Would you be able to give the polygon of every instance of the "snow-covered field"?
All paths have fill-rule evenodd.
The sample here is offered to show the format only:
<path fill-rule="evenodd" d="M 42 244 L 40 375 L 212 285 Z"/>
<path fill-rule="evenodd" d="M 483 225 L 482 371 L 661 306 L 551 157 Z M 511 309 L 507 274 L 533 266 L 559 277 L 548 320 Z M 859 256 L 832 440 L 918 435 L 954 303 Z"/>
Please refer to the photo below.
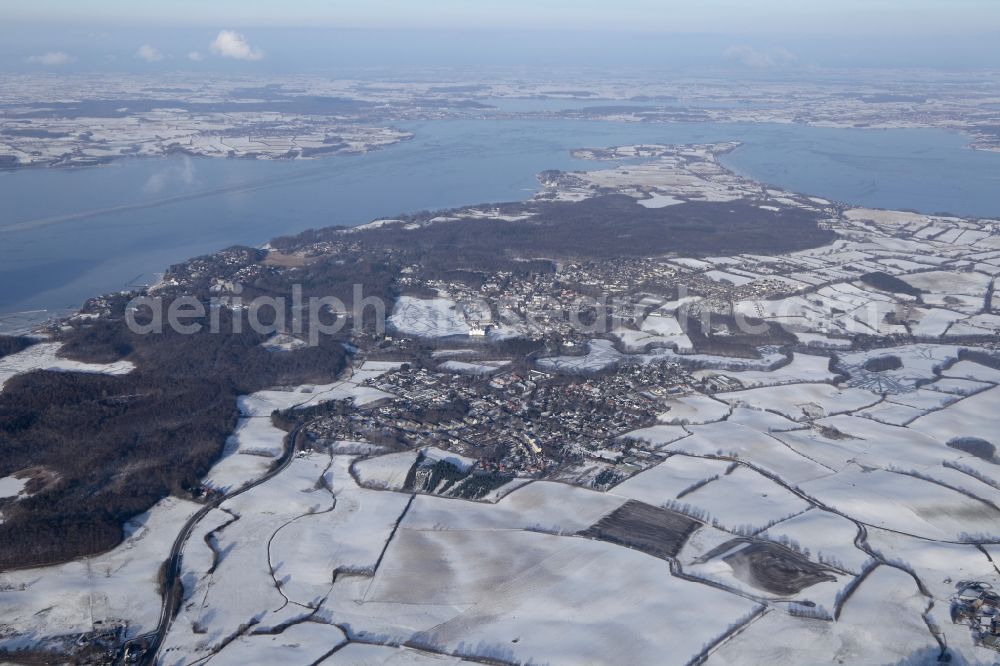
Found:
<path fill-rule="evenodd" d="M 865 407 L 869 407 L 879 402 L 879 397 L 869 392 L 858 389 L 841 389 L 828 384 L 787 384 L 736 392 L 718 394 L 717 397 L 731 404 L 777 413 L 790 419 L 798 421 L 829 415 L 857 411 Z"/>
<path fill-rule="evenodd" d="M 61 343 L 48 342 L 35 344 L 20 352 L 0 358 L 0 391 L 3 391 L 4 384 L 16 375 L 38 370 L 68 372 L 93 373 L 115 375 L 127 374 L 134 369 L 134 365 L 127 361 L 120 361 L 104 364 L 84 363 L 59 357 L 58 353 L 61 347 Z"/>
<path fill-rule="evenodd" d="M 838 208 L 826 201 L 762 187 L 722 168 L 714 154 L 727 146 L 633 146 L 578 155 L 655 160 L 572 175 L 565 184 L 545 181 L 540 197 L 581 201 L 604 187 L 621 187 L 648 208 L 700 201 L 750 199 L 767 211 L 792 206 L 818 213 L 838 237 L 828 245 L 776 257 L 749 255 L 666 258 L 666 270 L 698 279 L 706 293 L 662 304 L 668 296 L 642 293 L 635 299 L 649 315 L 611 332 L 619 340 L 589 339 L 582 354 L 537 359 L 540 370 L 581 375 L 625 364 L 677 363 L 695 379 L 657 397 L 656 420 L 618 437 L 636 460 L 597 463 L 617 473 L 604 492 L 562 482 L 570 474 L 518 478 L 480 501 L 407 492 L 403 487 L 419 451 L 387 452 L 375 442 L 337 442 L 328 450 L 298 454 L 282 472 L 207 513 L 183 548 L 184 598 L 158 658 L 161 664 L 320 663 L 324 664 L 595 663 L 662 664 L 936 664 L 944 642 L 956 664 L 996 662 L 996 653 L 974 646 L 967 626 L 952 624 L 949 603 L 963 579 L 1000 587 L 1000 473 L 996 414 L 1000 408 L 1000 355 L 994 349 L 1000 318 L 993 282 L 1000 273 L 1000 222 L 891 211 Z M 111 553 L 52 567 L 0 574 L 0 646 L 26 646 L 92 630 L 96 621 L 126 620 L 130 637 L 152 629 L 160 612 L 155 577 L 179 527 L 199 505 L 169 498 L 129 524 L 128 539 Z M 271 424 L 271 412 L 341 399 L 375 409 L 388 394 L 365 384 L 399 363 L 366 363 L 338 383 L 257 392 L 238 401 L 242 417 L 205 484 L 229 492 L 262 477 L 282 452 L 285 433 Z M 675 314 L 684 305 L 723 309 L 788 328 L 800 345 L 756 347 L 759 359 L 698 353 Z M 442 290 L 436 299 L 399 298 L 388 322 L 396 335 L 433 339 L 470 335 L 474 318 Z M 58 344 L 48 342 L 0 360 L 0 382 L 33 369 L 118 373 L 131 372 L 130 364 L 88 365 L 57 358 Z M 477 361 L 474 349 L 435 351 L 440 370 L 471 375 L 504 372 L 507 361 Z M 767 589 L 766 579 L 787 576 L 797 566 L 823 573 L 798 590 Z M 446 436 L 422 455 L 468 470 L 478 461 L 452 452 Z M 23 478 L 0 477 L 0 503 L 25 501 Z M 277 352 L 298 346 L 294 340 L 275 338 L 267 346 Z M 490 340 L 524 331 L 500 327 Z M 736 559 L 748 545 L 759 559 Z M 505 408 L 523 409 L 512 392 Z"/>
<path fill-rule="evenodd" d="M 458 666 L 477 663 L 450 656 L 403 647 L 364 644 L 355 642 L 346 645 L 321 662 L 322 666 Z"/>
<path fill-rule="evenodd" d="M 392 490 L 401 490 L 403 486 L 409 471 L 417 460 L 418 455 L 417 451 L 403 451 L 358 461 L 354 466 L 354 471 L 358 479 L 365 487 Z"/>
<path fill-rule="evenodd" d="M 310 664 L 319 662 L 347 641 L 343 631 L 336 627 L 326 623 L 310 621 L 305 621 L 291 625 L 278 634 L 253 634 L 240 636 L 230 643 L 219 653 L 210 659 L 210 663 L 216 666 L 245 666 L 249 664 L 266 664 L 293 663 Z"/>
<path fill-rule="evenodd" d="M 664 335 L 646 327 L 650 317 L 643 322 L 643 330 L 637 330 L 626 328 L 617 328 L 611 333 L 620 340 L 625 350 L 631 352 L 639 352 L 644 351 L 651 346 L 666 346 L 681 352 L 689 352 L 695 349 L 685 333 Z M 666 320 L 663 316 L 655 318 Z"/>
<path fill-rule="evenodd" d="M 994 430 L 997 423 L 997 414 L 1000 409 L 1000 387 L 995 387 L 953 403 L 946 408 L 923 416 L 910 423 L 909 428 L 916 432 L 924 434 L 944 442 L 963 437 L 977 437 L 1000 444 Z"/>
<path fill-rule="evenodd" d="M 283 449 L 287 433 L 274 426 L 271 420 L 271 413 L 276 410 L 305 407 L 333 400 L 353 400 L 354 405 L 362 405 L 393 396 L 361 384 L 396 367 L 398 363 L 366 362 L 346 379 L 326 385 L 304 385 L 285 390 L 265 390 L 237 399 L 241 417 L 233 434 L 227 441 L 222 458 L 209 471 L 204 483 L 220 490 L 235 489 L 265 474 Z"/>
<path fill-rule="evenodd" d="M 587 354 L 580 356 L 568 356 L 548 357 L 539 360 L 538 364 L 540 368 L 565 372 L 576 372 L 583 373 L 601 370 L 615 365 L 621 361 L 623 355 L 618 352 L 610 341 L 599 339 L 589 341 Z"/>
<path fill-rule="evenodd" d="M 658 417 L 661 422 L 673 425 L 695 425 L 719 421 L 730 415 L 731 409 L 723 402 L 701 394 L 693 394 L 667 400 L 665 404 L 668 410 Z"/>
<path fill-rule="evenodd" d="M 684 203 L 684 201 L 675 197 L 654 192 L 648 198 L 639 200 L 638 203 L 644 207 L 649 208 L 661 208 Z"/>
<path fill-rule="evenodd" d="M 723 474 L 717 479 L 688 493 L 675 502 L 686 507 L 683 513 L 690 513 L 728 531 L 740 534 L 755 533 L 774 523 L 806 511 L 810 505 L 790 492 L 759 474 L 741 467 L 728 474 Z"/>
<path fill-rule="evenodd" d="M 0 648 L 15 649 L 50 643 L 57 647 L 64 641 L 72 643 L 79 634 L 120 622 L 127 625 L 126 636 L 133 637 L 155 630 L 160 614 L 159 571 L 181 526 L 200 507 L 195 503 L 167 497 L 150 510 L 126 524 L 124 542 L 110 552 L 58 565 L 0 573 Z"/>
<path fill-rule="evenodd" d="M 825 356 L 817 356 L 805 354 L 794 354 L 791 363 L 773 369 L 763 370 L 752 369 L 744 370 L 739 369 L 726 371 L 706 370 L 697 371 L 695 376 L 708 376 L 720 374 L 737 378 L 745 387 L 768 386 L 783 384 L 796 384 L 806 382 L 824 382 L 833 381 L 837 375 L 829 370 L 829 358 Z"/>
<path fill-rule="evenodd" d="M 855 574 L 860 574 L 864 567 L 871 559 L 867 554 L 855 545 L 854 540 L 859 532 L 858 526 L 848 519 L 828 511 L 817 509 L 813 509 L 797 515 L 787 520 L 782 521 L 767 529 L 761 536 L 792 546 L 810 554 L 819 561 L 843 568 Z"/>
<path fill-rule="evenodd" d="M 800 484 L 803 491 L 841 512 L 870 525 L 915 535 L 927 539 L 962 541 L 982 534 L 989 540 L 1000 539 L 1000 511 L 982 500 L 973 499 L 959 492 L 909 475 L 878 470 L 870 471 L 855 467 L 825 478 Z"/>
<path fill-rule="evenodd" d="M 685 662 L 756 609 L 753 603 L 740 597 L 671 577 L 666 563 L 634 551 L 599 542 L 516 530 L 408 530 L 404 521 L 376 577 L 368 585 L 343 589 L 329 613 L 346 617 L 356 632 L 412 637 L 412 643 L 454 653 L 513 662 L 529 660 L 546 663 L 659 663 L 667 653 L 673 663 Z"/>
<path fill-rule="evenodd" d="M 331 589 L 334 572 L 372 572 L 392 529 L 410 499 L 404 494 L 374 491 L 358 487 L 349 474 L 350 459 L 336 456 L 328 473 L 336 503 L 332 511 L 306 516 L 285 526 L 274 534 L 270 547 L 272 564 L 275 574 L 282 582 L 282 592 L 294 603 L 316 606 Z M 340 537 L 349 533 L 350 539 Z"/>
<path fill-rule="evenodd" d="M 483 375 L 494 374 L 510 364 L 510 361 L 485 361 L 476 363 L 453 360 L 448 360 L 438 366 L 438 369 L 460 374 Z"/>
<path fill-rule="evenodd" d="M 0 478 L 0 499 L 4 499 L 17 497 L 22 494 L 27 484 L 27 479 L 13 477 L 13 475 L 8 477 Z"/>
<path fill-rule="evenodd" d="M 465 318 L 454 301 L 445 298 L 421 299 L 402 295 L 397 301 L 387 321 L 388 327 L 400 334 L 431 338 L 468 335 L 470 328 Z"/>
<path fill-rule="evenodd" d="M 641 303 L 655 312 L 631 327 L 611 331 L 621 344 L 591 338 L 583 354 L 540 358 L 541 370 L 583 374 L 629 363 L 675 362 L 691 369 L 696 380 L 728 379 L 735 388 L 712 394 L 689 390 L 662 400 L 658 423 L 625 434 L 665 459 L 601 492 L 554 482 L 521 480 L 487 503 L 401 492 L 417 453 L 355 449 L 365 459 L 334 458 L 324 489 L 336 507 L 306 512 L 288 497 L 277 511 L 258 501 L 240 510 L 262 515 L 220 532 L 237 549 L 251 547 L 243 531 L 260 519 L 274 535 L 269 547 L 277 561 L 266 566 L 259 543 L 242 569 L 261 581 L 252 595 L 225 581 L 217 592 L 204 581 L 225 575 L 218 570 L 199 579 L 197 590 L 229 600 L 210 633 L 172 639 L 175 644 L 201 640 L 200 654 L 251 617 L 263 628 L 315 610 L 310 621 L 337 624 L 348 640 L 323 663 L 459 663 L 463 657 L 511 663 L 713 663 L 930 663 L 937 660 L 942 635 L 960 663 L 987 663 L 992 655 L 973 645 L 967 627 L 952 624 L 947 610 L 956 580 L 972 578 L 1000 586 L 989 552 L 1000 558 L 1000 470 L 984 446 L 1000 446 L 992 432 L 1000 397 L 1000 371 L 962 356 L 1000 326 L 988 289 L 1000 269 L 1000 254 L 984 245 L 1000 232 L 998 224 L 858 208 L 836 219 L 828 202 L 769 189 L 761 207 L 799 206 L 828 213 L 840 238 L 829 245 L 784 256 L 671 257 L 671 267 L 750 294 L 761 284 L 788 290 L 783 296 L 739 300 L 736 313 L 787 326 L 808 350 L 760 346 L 757 360 L 697 353 L 674 314 L 678 306 L 647 295 Z M 659 164 L 575 174 L 582 186 L 545 185 L 547 194 L 564 201 L 588 198 L 599 187 L 656 188 L 643 206 L 673 205 L 692 195 L 719 202 L 760 192 L 709 159 L 712 150 L 692 148 L 689 153 L 662 152 Z M 638 502 L 683 513 L 700 521 L 667 562 L 624 544 L 579 537 L 580 533 Z M 453 300 L 401 298 L 390 320 L 397 333 L 430 338 L 469 334 L 467 318 Z M 765 589 L 755 576 L 781 576 L 785 565 L 762 559 L 752 576 L 729 559 L 747 544 L 765 544 L 813 565 L 824 574 L 791 596 Z M 860 271 L 893 275 L 923 292 L 922 297 L 879 289 L 859 278 Z M 282 640 L 256 638 L 251 627 L 219 654 L 236 660 L 253 645 L 266 652 Z M 442 370 L 491 373 L 497 366 L 439 352 Z M 909 344 L 854 350 L 856 336 L 915 335 Z M 273 448 L 273 435 L 245 425 L 237 436 L 248 450 Z M 306 628 L 335 643 L 338 634 L 324 624 Z M 265 394 L 258 412 L 267 413 L 278 400 Z M 631 157 L 656 147 L 631 148 L 617 156 Z M 365 489 L 342 480 L 352 470 Z M 632 524 L 629 538 L 654 528 Z M 703 306 L 708 300 L 696 295 L 682 301 Z M 292 650 L 312 649 L 308 635 Z M 454 455 L 430 448 L 433 460 Z M 354 513 L 337 515 L 348 502 Z"/>
<path fill-rule="evenodd" d="M 936 662 L 940 650 L 922 618 L 928 600 L 920 594 L 912 578 L 899 570 L 879 566 L 861 585 L 845 605 L 840 618 L 835 622 L 791 617 L 774 610 L 752 624 L 738 638 L 722 646 L 706 663 L 715 666 L 734 664 L 742 666 L 785 663 L 808 664 L 928 664 Z"/>
<path fill-rule="evenodd" d="M 223 504 L 220 508 L 230 513 L 235 520 L 218 529 L 210 538 L 218 555 L 214 568 L 202 572 L 172 625 L 161 653 L 161 661 L 170 664 L 185 663 L 213 652 L 242 625 L 249 623 L 272 627 L 308 615 L 307 608 L 289 602 L 275 582 L 282 575 L 277 567 L 289 565 L 273 556 L 271 539 L 279 529 L 295 521 L 333 510 L 335 503 L 330 489 L 330 457 L 315 455 L 297 458 L 281 473 L 269 481 Z M 188 542 L 188 547 L 199 546 L 193 542 Z"/>
<path fill-rule="evenodd" d="M 614 488 L 615 494 L 645 502 L 654 505 L 661 505 L 694 488 L 699 484 L 716 480 L 724 474 L 729 466 L 727 462 L 694 457 L 676 455 L 669 458 L 664 462 L 632 477 Z"/>
<path fill-rule="evenodd" d="M 619 495 L 599 492 L 559 483 L 536 481 L 519 488 L 492 505 L 430 496 L 417 496 L 407 516 L 406 525 L 409 529 L 432 530 L 446 529 L 461 530 L 531 530 L 563 535 L 568 535 L 585 529 L 622 505 L 627 498 Z"/>

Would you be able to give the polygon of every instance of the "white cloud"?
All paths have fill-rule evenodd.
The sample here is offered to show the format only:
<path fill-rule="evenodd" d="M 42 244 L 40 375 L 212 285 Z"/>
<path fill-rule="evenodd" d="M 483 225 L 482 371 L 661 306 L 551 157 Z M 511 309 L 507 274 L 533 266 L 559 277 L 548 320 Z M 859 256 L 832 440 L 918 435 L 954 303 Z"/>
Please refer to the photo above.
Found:
<path fill-rule="evenodd" d="M 50 66 L 55 66 L 64 65 L 72 62 L 76 59 L 66 53 L 61 51 L 52 51 L 41 55 L 31 56 L 25 59 L 29 63 Z"/>
<path fill-rule="evenodd" d="M 212 52 L 222 57 L 243 60 L 249 60 L 254 61 L 263 59 L 263 52 L 258 49 L 255 49 L 249 44 L 244 35 L 232 30 L 222 30 L 210 46 Z"/>
<path fill-rule="evenodd" d="M 195 183 L 196 178 L 194 162 L 189 156 L 184 156 L 180 165 L 172 166 L 152 173 L 143 186 L 144 194 L 159 194 L 169 189 L 175 189 L 179 186 L 189 188 Z"/>
<path fill-rule="evenodd" d="M 798 61 L 798 56 L 783 48 L 757 49 L 747 46 L 732 46 L 725 50 L 724 55 L 727 59 L 747 67 L 762 68 L 768 68 L 795 65 Z"/>
<path fill-rule="evenodd" d="M 197 62 L 203 60 L 203 55 L 198 51 L 192 51 L 188 53 L 187 57 L 189 60 Z"/>
<path fill-rule="evenodd" d="M 163 54 L 154 47 L 148 44 L 139 47 L 135 56 L 150 63 L 162 61 L 164 58 Z"/>

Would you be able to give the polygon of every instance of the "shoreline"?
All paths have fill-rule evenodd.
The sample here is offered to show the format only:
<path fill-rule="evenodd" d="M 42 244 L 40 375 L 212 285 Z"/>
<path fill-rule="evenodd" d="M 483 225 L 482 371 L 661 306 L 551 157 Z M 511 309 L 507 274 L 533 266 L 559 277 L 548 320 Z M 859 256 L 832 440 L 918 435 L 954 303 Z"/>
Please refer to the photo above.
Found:
<path fill-rule="evenodd" d="M 0 229 L 0 238 L 4 235 L 75 220 L 87 219 L 103 215 L 136 211 L 198 199 L 210 198 L 231 193 L 242 193 L 279 186 L 291 177 L 298 178 L 303 174 L 291 174 L 285 178 L 269 179 L 257 177 L 247 182 L 223 187 L 211 188 L 197 192 L 181 193 L 160 197 L 152 201 L 131 203 L 94 210 L 49 217 L 15 223 Z M 780 189 L 799 193 L 810 192 L 807 196 L 818 196 L 834 201 L 847 202 L 851 205 L 872 208 L 882 208 L 886 210 L 905 210 L 898 207 L 869 205 L 856 200 L 845 199 L 823 194 L 813 194 L 808 190 L 774 185 L 771 178 L 762 177 L 758 178 L 745 169 L 733 164 L 725 155 L 720 155 L 719 163 L 734 174 L 755 182 L 766 188 Z M 3 319 L 19 320 L 24 312 L 33 312 L 32 309 L 0 315 L 0 332 L 5 330 L 15 332 L 30 330 L 33 326 L 19 321 L 16 325 L 3 325 Z M 39 316 L 30 320 L 34 326 L 44 325 L 46 321 L 62 319 L 76 311 L 69 308 L 54 307 L 45 309 L 56 314 Z M 164 264 L 157 264 L 156 269 L 163 270 L 171 263 L 176 263 L 203 254 L 210 254 L 225 246 L 224 242 L 217 247 L 190 255 L 179 256 L 171 262 Z M 268 231 L 265 237 L 246 244 L 258 246 L 276 237 L 297 231 L 286 232 L 276 228 Z M 582 147 L 578 145 L 553 155 L 553 162 L 558 163 L 560 155 L 572 155 Z M 313 220 L 312 228 L 324 228 L 337 220 Z M 623 145 L 622 140 L 629 137 L 608 136 L 610 145 Z M 539 191 L 537 181 L 531 190 L 524 192 L 525 196 L 521 200 L 526 200 Z M 967 219 L 992 219 L 988 216 L 956 214 Z M 741 144 L 735 151 L 746 150 L 747 140 L 734 140 Z M 382 219 L 384 216 L 377 215 L 356 226 L 360 226 L 371 223 L 372 219 Z M 89 298 L 100 294 L 91 292 L 84 296 L 81 305 Z M 168 156 L 162 156 L 154 159 L 166 162 L 175 158 Z M 99 293 L 109 293 L 122 290 L 113 287 Z M 311 173 L 324 167 L 316 166 L 307 169 Z M 933 215 L 940 214 L 940 210 L 921 214 Z M 604 124 L 610 124 L 614 121 L 592 121 Z M 212 158 L 204 157 L 204 161 L 216 163 Z M 685 145 L 691 142 L 679 141 L 675 145 Z M 655 128 L 651 125 L 649 134 L 655 134 Z M 118 284 L 124 284 L 128 278 L 123 277 Z M 967 146 L 962 146 L 961 151 L 972 150 Z M 434 208 L 434 210 L 448 210 L 448 207 Z M 558 169 L 562 171 L 571 171 L 580 169 Z M 419 128 L 416 133 L 411 134 L 415 137 L 419 135 Z M 496 199 L 496 202 L 514 199 Z M 533 174 L 536 178 L 540 172 L 537 171 Z M 135 160 L 134 163 L 147 160 Z M 800 127 L 809 127 L 804 124 Z"/>
<path fill-rule="evenodd" d="M 39 329 L 59 323 L 79 313 L 80 308 L 73 309 L 67 308 L 65 309 L 43 309 L 0 314 L 0 335 L 13 337 L 37 335 Z"/>

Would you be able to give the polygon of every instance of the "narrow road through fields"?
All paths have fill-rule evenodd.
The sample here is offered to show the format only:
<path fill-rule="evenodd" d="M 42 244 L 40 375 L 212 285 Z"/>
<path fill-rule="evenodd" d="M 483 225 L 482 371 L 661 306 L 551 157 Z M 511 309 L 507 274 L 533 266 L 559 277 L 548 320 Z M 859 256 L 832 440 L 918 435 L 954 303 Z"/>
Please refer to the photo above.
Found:
<path fill-rule="evenodd" d="M 300 432 L 309 422 L 295 427 L 286 438 L 285 450 L 275 466 L 263 476 L 232 492 L 212 499 L 186 522 L 174 542 L 167 560 L 163 586 L 162 601 L 159 621 L 155 631 L 138 638 L 150 638 L 148 648 L 138 663 L 144 666 L 151 666 L 155 663 L 160 648 L 183 598 L 184 590 L 180 575 L 181 558 L 183 550 L 195 527 L 206 515 L 226 502 L 272 479 L 285 470 L 294 458 L 297 439 Z"/>

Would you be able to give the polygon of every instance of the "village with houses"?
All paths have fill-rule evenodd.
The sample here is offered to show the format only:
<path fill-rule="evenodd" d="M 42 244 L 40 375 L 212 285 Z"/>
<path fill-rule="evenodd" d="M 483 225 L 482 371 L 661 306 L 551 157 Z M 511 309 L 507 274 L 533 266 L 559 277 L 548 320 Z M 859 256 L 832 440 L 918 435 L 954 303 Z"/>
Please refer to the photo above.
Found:
<path fill-rule="evenodd" d="M 305 663 L 325 659 L 415 659 L 428 654 L 469 662 L 510 664 L 594 660 L 652 663 L 669 648 L 685 663 L 756 664 L 783 660 L 901 663 L 910 658 L 988 663 L 996 659 L 1000 542 L 1000 477 L 992 417 L 1000 400 L 1000 300 L 993 287 L 1000 270 L 1000 221 L 861 208 L 764 186 L 727 171 L 715 158 L 732 144 L 632 146 L 586 152 L 607 168 L 543 176 L 537 197 L 525 204 L 468 208 L 273 241 L 263 248 L 237 248 L 175 266 L 147 295 L 215 298 L 209 311 L 246 312 L 244 297 L 330 264 L 336 271 L 381 253 L 403 265 L 386 280 L 395 295 L 382 330 L 361 316 L 336 341 L 350 356 L 344 373 L 331 383 L 278 386 L 239 398 L 239 423 L 193 498 L 164 500 L 134 525 L 120 548 L 71 565 L 0 573 L 0 647 L 60 649 L 115 622 L 122 641 L 148 640 L 158 664 L 235 661 L 278 647 Z M 414 258 L 421 234 L 444 233 L 452 224 L 505 225 L 527 235 L 533 216 L 552 216 L 563 205 L 607 205 L 615 209 L 668 217 L 673 206 L 726 221 L 728 214 L 794 220 L 819 240 L 809 248 L 745 252 L 602 256 L 600 251 L 557 257 L 509 252 L 492 266 L 454 271 Z M 162 610 L 144 553 L 169 551 L 176 548 L 176 613 Z M 260 343 L 272 355 L 290 358 L 310 348 L 307 335 L 285 328 Z M 4 378 L 59 365 L 30 348 L 0 361 Z M 553 608 L 586 608 L 597 597 L 601 613 L 560 624 Z M 112 317 L 117 300 L 95 298 L 82 313 L 90 321 Z M 131 366 L 89 363 L 77 371 L 128 374 Z M 605 630 L 628 639 L 613 644 L 590 639 Z M 331 319 L 355 317 L 347 307 L 323 313 Z"/>

